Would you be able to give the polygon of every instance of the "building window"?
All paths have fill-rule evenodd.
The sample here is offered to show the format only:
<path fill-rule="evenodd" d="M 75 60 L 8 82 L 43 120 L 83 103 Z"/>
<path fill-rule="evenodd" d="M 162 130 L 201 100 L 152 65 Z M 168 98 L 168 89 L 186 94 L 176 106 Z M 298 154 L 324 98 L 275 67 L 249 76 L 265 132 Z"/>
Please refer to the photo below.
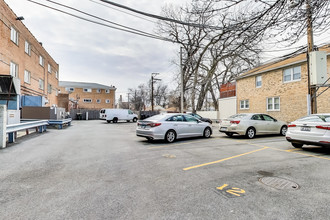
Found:
<path fill-rule="evenodd" d="M 301 66 L 297 66 L 299 67 L 295 67 L 286 69 L 283 70 L 283 80 L 284 82 L 299 81 L 301 78 Z"/>
<path fill-rule="evenodd" d="M 25 70 L 24 73 L 24 82 L 30 84 L 30 81 L 31 75 L 30 71 Z"/>
<path fill-rule="evenodd" d="M 249 100 L 241 100 L 240 103 L 240 109 L 249 109 Z"/>
<path fill-rule="evenodd" d="M 90 92 L 88 93 L 92 92 L 92 89 L 88 88 L 84 88 L 83 91 L 86 92 Z"/>
<path fill-rule="evenodd" d="M 101 103 L 101 100 L 99 99 L 96 100 L 97 103 Z"/>
<path fill-rule="evenodd" d="M 55 89 L 55 94 L 57 97 L 60 92 L 60 90 L 59 89 Z"/>
<path fill-rule="evenodd" d="M 59 76 L 58 74 L 58 71 L 55 71 L 55 76 L 57 80 Z"/>
<path fill-rule="evenodd" d="M 48 84 L 47 90 L 48 88 L 48 93 L 51 94 L 52 92 L 52 85 L 50 84 Z"/>
<path fill-rule="evenodd" d="M 267 111 L 279 111 L 280 109 L 280 98 L 278 97 L 269 97 L 271 98 L 267 98 Z"/>
<path fill-rule="evenodd" d="M 39 89 L 44 90 L 44 80 L 40 79 L 39 80 Z"/>
<path fill-rule="evenodd" d="M 10 65 L 10 75 L 12 75 L 14 77 L 18 77 L 18 64 L 11 62 Z"/>
<path fill-rule="evenodd" d="M 68 87 L 67 86 L 66 91 L 73 92 L 74 92 L 75 89 L 72 87 Z"/>
<path fill-rule="evenodd" d="M 110 91 L 111 90 L 107 89 L 106 88 L 105 93 L 110 93 Z"/>
<path fill-rule="evenodd" d="M 31 44 L 27 41 L 25 41 L 25 53 L 29 55 L 30 57 L 31 55 Z"/>
<path fill-rule="evenodd" d="M 92 99 L 83 99 L 83 102 L 86 103 L 91 103 L 92 101 Z"/>
<path fill-rule="evenodd" d="M 40 55 L 39 58 L 39 64 L 42 66 L 44 66 L 44 60 L 43 56 Z"/>
<path fill-rule="evenodd" d="M 262 85 L 262 76 L 256 76 L 256 88 L 260 88 Z"/>
<path fill-rule="evenodd" d="M 48 64 L 48 72 L 51 73 L 52 72 L 52 68 L 50 64 Z"/>
<path fill-rule="evenodd" d="M 97 93 L 101 93 L 101 89 L 97 89 Z"/>
<path fill-rule="evenodd" d="M 18 44 L 18 33 L 16 29 L 12 27 L 11 28 L 11 39 L 17 46 Z"/>
<path fill-rule="evenodd" d="M 110 103 L 110 100 L 108 99 L 106 99 L 106 103 Z"/>

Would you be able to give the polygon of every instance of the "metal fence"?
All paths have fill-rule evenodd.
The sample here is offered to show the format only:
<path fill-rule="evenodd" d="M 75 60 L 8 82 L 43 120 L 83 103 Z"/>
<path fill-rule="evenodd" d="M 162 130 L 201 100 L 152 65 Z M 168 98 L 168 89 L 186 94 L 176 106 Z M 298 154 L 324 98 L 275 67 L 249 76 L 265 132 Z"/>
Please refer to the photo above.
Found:
<path fill-rule="evenodd" d="M 70 115 L 73 120 L 86 120 L 87 111 L 88 113 L 88 120 L 98 120 L 99 118 L 99 110 L 91 109 L 71 109 L 70 111 Z"/>

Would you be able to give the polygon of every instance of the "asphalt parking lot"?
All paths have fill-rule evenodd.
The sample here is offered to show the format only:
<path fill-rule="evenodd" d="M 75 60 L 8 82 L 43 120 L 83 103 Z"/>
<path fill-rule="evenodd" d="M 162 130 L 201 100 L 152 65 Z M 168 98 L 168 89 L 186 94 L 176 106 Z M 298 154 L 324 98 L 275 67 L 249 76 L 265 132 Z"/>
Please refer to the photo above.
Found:
<path fill-rule="evenodd" d="M 309 146 L 302 149 L 295 149 L 281 136 L 261 136 L 251 140 L 240 137 L 229 138 L 219 133 L 215 123 L 212 138 L 207 139 L 201 138 L 179 140 L 171 144 L 160 141 L 150 142 L 135 135 L 135 124 L 129 123 L 109 124 L 103 121 L 74 121 L 71 126 L 62 130 L 50 129 L 44 134 L 34 134 L 17 139 L 17 143 L 10 144 L 8 148 L 0 150 L 0 161 L 1 165 L 0 182 L 0 219 L 328 219 L 330 212 L 328 205 L 330 198 L 330 149 Z"/>

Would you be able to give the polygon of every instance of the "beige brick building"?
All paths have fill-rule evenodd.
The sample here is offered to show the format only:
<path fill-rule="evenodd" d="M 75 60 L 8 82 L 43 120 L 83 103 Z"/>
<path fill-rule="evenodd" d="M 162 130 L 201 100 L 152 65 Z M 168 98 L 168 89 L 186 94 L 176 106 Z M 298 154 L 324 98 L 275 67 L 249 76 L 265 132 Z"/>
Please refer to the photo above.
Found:
<path fill-rule="evenodd" d="M 41 43 L 39 42 L 22 22 L 20 18 L 15 14 L 3 0 L 0 0 L 0 75 L 11 75 L 20 79 L 21 89 L 21 95 L 41 96 L 45 98 L 47 106 L 57 105 L 58 77 L 59 79 L 59 66 L 43 47 Z"/>
<path fill-rule="evenodd" d="M 308 111 L 308 83 L 307 64 L 306 53 L 303 53 L 284 60 L 266 64 L 251 70 L 237 78 L 237 89 L 236 93 L 237 97 L 237 112 L 240 113 L 251 112 L 266 113 L 280 120 L 286 121 L 288 122 L 293 121 L 303 116 L 307 115 Z M 319 113 L 330 112 L 330 89 L 321 94 L 317 99 L 317 112 Z M 319 49 L 321 51 L 326 51 L 327 55 L 327 77 L 330 78 L 330 44 Z M 327 88 L 322 88 L 316 93 L 319 94 Z M 330 84 L 330 80 L 326 83 Z"/>
<path fill-rule="evenodd" d="M 95 83 L 77 82 L 63 81 L 59 81 L 60 91 L 61 94 L 69 94 L 69 109 L 73 108 L 88 109 L 115 108 L 115 94 L 116 88 L 113 86 L 107 86 Z M 67 107 L 65 106 L 59 106 L 62 107 Z"/>

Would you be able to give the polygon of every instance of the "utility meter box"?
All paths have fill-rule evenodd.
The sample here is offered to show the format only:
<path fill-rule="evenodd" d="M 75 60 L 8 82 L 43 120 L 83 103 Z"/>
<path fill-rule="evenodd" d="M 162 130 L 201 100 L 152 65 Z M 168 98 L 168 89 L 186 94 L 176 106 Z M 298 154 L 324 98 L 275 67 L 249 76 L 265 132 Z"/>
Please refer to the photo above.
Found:
<path fill-rule="evenodd" d="M 310 52 L 309 56 L 310 58 L 309 62 L 310 68 L 310 83 L 311 85 L 324 84 L 327 79 L 327 53 L 324 51 L 312 51 L 314 52 Z"/>

